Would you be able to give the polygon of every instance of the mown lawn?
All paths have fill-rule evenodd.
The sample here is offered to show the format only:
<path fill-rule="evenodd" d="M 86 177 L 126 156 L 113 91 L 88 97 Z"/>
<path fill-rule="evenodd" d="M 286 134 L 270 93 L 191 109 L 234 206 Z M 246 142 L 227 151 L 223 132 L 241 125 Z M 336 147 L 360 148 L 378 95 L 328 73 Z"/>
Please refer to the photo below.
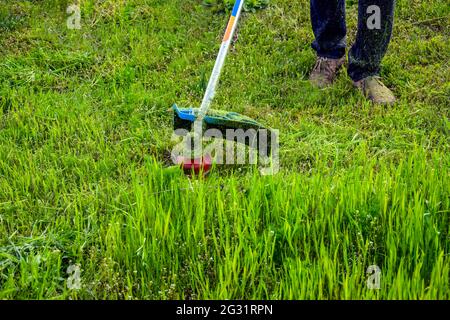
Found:
<path fill-rule="evenodd" d="M 0 0 L 0 299 L 323 299 L 449 299 L 450 262 L 449 220 L 450 208 L 450 76 L 449 9 L 445 1 L 398 0 L 393 41 L 383 64 L 382 76 L 400 99 L 393 107 L 371 106 L 354 88 L 344 71 L 331 89 L 318 90 L 311 87 L 306 78 L 314 62 L 308 0 L 272 0 L 267 9 L 244 13 L 239 30 L 239 36 L 229 56 L 214 107 L 240 112 L 280 131 L 280 174 L 262 177 L 254 166 L 216 167 L 207 179 L 191 180 L 180 174 L 165 171 L 173 144 L 170 105 L 199 106 L 228 16 L 216 7 L 204 6 L 201 0 L 82 0 L 81 30 L 69 30 L 66 26 L 68 0 L 19 1 Z M 368 266 L 377 265 L 381 270 L 381 289 L 372 291 L 366 286 Z M 81 290 L 69 290 L 67 268 L 77 264 L 81 270 Z M 357 0 L 348 3 L 349 40 L 354 39 L 357 11 Z"/>

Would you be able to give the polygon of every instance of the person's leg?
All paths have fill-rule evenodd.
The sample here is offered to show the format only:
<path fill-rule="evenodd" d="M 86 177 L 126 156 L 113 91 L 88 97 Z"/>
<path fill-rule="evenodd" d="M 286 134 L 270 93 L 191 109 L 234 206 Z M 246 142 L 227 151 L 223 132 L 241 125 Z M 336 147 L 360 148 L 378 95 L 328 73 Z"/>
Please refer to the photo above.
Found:
<path fill-rule="evenodd" d="M 393 25 L 395 0 L 359 0 L 359 13 L 358 30 L 356 40 L 349 53 L 349 62 L 348 73 L 354 82 L 355 86 L 359 88 L 363 94 L 373 102 L 377 104 L 393 104 L 396 100 L 394 95 L 390 89 L 385 86 L 378 75 L 380 70 L 380 64 L 387 50 L 391 38 Z"/>
<path fill-rule="evenodd" d="M 310 0 L 311 14 L 311 19 L 313 30 L 315 37 L 312 47 L 317 53 L 316 63 L 309 77 L 311 83 L 317 87 L 322 88 L 331 85 L 339 70 L 345 61 L 346 39 L 345 4 L 345 0 Z"/>
<path fill-rule="evenodd" d="M 387 50 L 391 38 L 393 25 L 395 0 L 359 0 L 359 7 L 358 28 L 356 40 L 349 53 L 349 62 L 348 73 L 352 80 L 356 82 L 367 77 L 378 75 L 380 70 L 380 64 Z"/>
<path fill-rule="evenodd" d="M 334 59 L 342 58 L 345 54 L 346 44 L 346 32 L 345 9 L 345 0 L 310 0 L 310 11 L 312 26 L 315 37 L 312 47 L 317 53 L 319 57 Z"/>

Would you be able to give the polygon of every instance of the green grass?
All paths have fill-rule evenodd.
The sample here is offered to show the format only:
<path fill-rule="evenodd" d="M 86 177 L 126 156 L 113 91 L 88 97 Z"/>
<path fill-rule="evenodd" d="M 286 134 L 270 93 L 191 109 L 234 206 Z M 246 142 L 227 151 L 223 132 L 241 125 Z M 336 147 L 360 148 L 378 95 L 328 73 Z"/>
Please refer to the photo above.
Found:
<path fill-rule="evenodd" d="M 175 102 L 182 106 L 199 105 L 228 16 L 225 12 L 204 5 L 202 0 L 176 0 L 82 1 L 82 30 L 66 29 L 66 1 L 0 1 L 0 299 L 243 299 L 449 299 L 450 248 L 449 233 L 450 193 L 449 103 L 450 93 L 450 35 L 448 7 L 444 1 L 398 0 L 393 41 L 383 64 L 382 76 L 400 99 L 394 107 L 371 106 L 353 87 L 344 71 L 331 89 L 317 90 L 308 85 L 307 76 L 314 62 L 307 0 L 272 0 L 266 9 L 244 13 L 238 39 L 228 59 L 214 108 L 238 111 L 280 131 L 280 174 L 263 178 L 254 167 L 216 168 L 209 178 L 190 181 L 184 176 L 163 170 L 172 146 L 170 105 Z M 82 290 L 68 290 L 66 269 L 74 263 L 81 267 Z M 372 264 L 381 267 L 381 290 L 368 290 L 366 269 Z M 349 39 L 354 39 L 358 1 L 348 1 Z"/>

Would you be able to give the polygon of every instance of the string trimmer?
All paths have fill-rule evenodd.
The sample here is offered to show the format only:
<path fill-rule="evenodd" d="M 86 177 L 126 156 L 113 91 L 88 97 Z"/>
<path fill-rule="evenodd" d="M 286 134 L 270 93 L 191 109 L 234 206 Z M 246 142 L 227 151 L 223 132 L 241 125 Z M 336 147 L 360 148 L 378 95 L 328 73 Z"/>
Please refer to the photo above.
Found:
<path fill-rule="evenodd" d="M 234 35 L 243 8 L 244 0 L 236 0 L 235 4 L 232 11 L 219 52 L 201 104 L 200 108 L 189 108 L 181 109 L 175 104 L 173 105 L 174 115 L 174 130 L 183 129 L 192 133 L 193 130 L 194 144 L 197 146 L 201 145 L 201 139 L 205 133 L 210 132 L 211 128 L 219 131 L 224 139 L 232 140 L 243 143 L 251 147 L 259 147 L 259 140 L 264 139 L 265 145 L 270 146 L 271 131 L 258 122 L 250 118 L 234 112 L 211 110 L 209 109 L 214 98 L 220 75 Z M 193 170 L 197 172 L 200 170 L 208 171 L 211 166 L 211 159 L 209 155 L 198 155 L 188 158 L 185 157 L 178 159 L 178 163 L 182 165 L 186 172 Z M 227 135 L 228 130 L 238 130 L 236 129 L 246 130 L 253 129 L 256 134 L 253 139 L 236 140 L 236 135 Z M 267 147 L 265 151 L 269 153 L 271 148 Z"/>

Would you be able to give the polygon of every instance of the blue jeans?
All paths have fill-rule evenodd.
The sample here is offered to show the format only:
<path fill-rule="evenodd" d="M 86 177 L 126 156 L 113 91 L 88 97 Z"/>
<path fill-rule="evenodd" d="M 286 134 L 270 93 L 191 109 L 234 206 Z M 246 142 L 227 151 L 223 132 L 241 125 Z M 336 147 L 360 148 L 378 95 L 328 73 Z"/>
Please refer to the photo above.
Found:
<path fill-rule="evenodd" d="M 395 0 L 359 0 L 358 27 L 356 41 L 349 52 L 349 60 L 348 73 L 352 80 L 357 81 L 369 76 L 378 75 L 380 70 L 380 63 L 386 52 L 392 34 Z M 311 19 L 315 40 L 312 45 L 318 56 L 323 57 L 336 59 L 341 58 L 345 55 L 346 45 L 346 35 L 345 0 L 310 0 L 311 10 Z M 370 6 L 377 6 L 379 9 L 379 19 L 374 18 L 378 9 Z"/>

